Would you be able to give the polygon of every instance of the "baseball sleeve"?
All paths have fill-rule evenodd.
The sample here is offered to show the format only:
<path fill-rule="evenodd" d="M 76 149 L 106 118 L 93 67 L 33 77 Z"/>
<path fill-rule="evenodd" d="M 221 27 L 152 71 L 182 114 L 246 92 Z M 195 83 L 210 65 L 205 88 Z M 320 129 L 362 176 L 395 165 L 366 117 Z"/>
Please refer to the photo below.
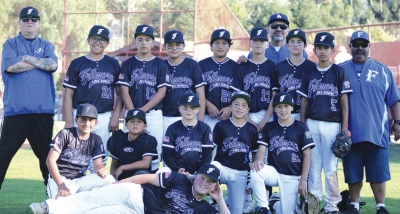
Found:
<path fill-rule="evenodd" d="M 301 79 L 301 82 L 296 91 L 299 94 L 304 97 L 309 98 L 308 94 L 309 80 L 309 75 L 308 77 L 307 72 L 303 72 Z"/>
<path fill-rule="evenodd" d="M 92 133 L 91 132 L 91 137 L 93 141 L 92 155 L 92 159 L 95 160 L 99 158 L 104 158 L 105 156 L 104 146 L 103 145 L 102 140 L 99 136 Z"/>
<path fill-rule="evenodd" d="M 63 88 L 64 87 L 70 88 L 74 90 L 77 88 L 78 80 L 78 73 L 76 69 L 76 63 L 77 59 L 74 59 L 69 66 L 66 74 L 64 78 L 63 84 Z"/>
<path fill-rule="evenodd" d="M 156 138 L 150 135 L 149 134 L 149 138 L 147 143 L 145 147 L 144 154 L 143 153 L 142 157 L 148 156 L 152 156 L 153 161 L 154 160 L 158 158 L 157 147 L 157 142 Z"/>
<path fill-rule="evenodd" d="M 210 163 L 211 161 L 214 147 L 213 142 L 213 135 L 210 128 L 207 124 L 203 124 L 205 125 L 205 128 L 202 134 L 202 155 L 201 164 L 199 165 L 203 165 L 205 163 Z"/>

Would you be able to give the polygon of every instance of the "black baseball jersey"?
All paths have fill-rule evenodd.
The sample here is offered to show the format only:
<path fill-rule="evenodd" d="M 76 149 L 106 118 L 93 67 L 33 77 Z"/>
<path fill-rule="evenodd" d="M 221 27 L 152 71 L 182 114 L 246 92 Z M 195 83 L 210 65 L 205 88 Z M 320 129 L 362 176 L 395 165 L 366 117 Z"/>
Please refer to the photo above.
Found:
<path fill-rule="evenodd" d="M 163 150 L 163 159 L 167 166 L 171 168 L 172 171 L 177 171 L 181 168 L 183 168 L 191 174 L 197 172 L 201 165 L 206 162 L 211 162 L 212 152 L 214 148 L 212 132 L 209 126 L 203 122 L 197 120 L 197 124 L 191 127 L 185 125 L 182 120 L 181 120 L 174 123 L 169 126 L 164 137 L 162 146 Z M 206 158 L 209 160 L 202 160 Z"/>
<path fill-rule="evenodd" d="M 227 58 L 224 62 L 216 62 L 213 57 L 209 57 L 198 62 L 203 73 L 203 75 L 207 85 L 205 87 L 205 98 L 220 110 L 225 107 L 229 106 L 232 92 L 231 85 L 233 80 L 233 76 L 235 65 L 236 67 L 236 62 L 231 59 Z M 206 110 L 206 114 L 208 114 L 207 109 Z"/>
<path fill-rule="evenodd" d="M 313 148 L 315 145 L 312 138 L 311 134 L 306 124 L 296 120 L 292 120 L 294 121 L 288 126 L 282 126 L 278 121 L 268 122 L 264 127 L 261 133 L 262 135 L 262 140 L 258 143 L 268 147 L 268 164 L 274 167 L 279 173 L 287 175 L 293 175 L 297 176 L 301 175 L 302 171 L 303 163 L 303 151 L 308 148 Z"/>
<path fill-rule="evenodd" d="M 189 58 L 185 58 L 182 62 L 177 65 L 171 65 L 167 59 L 166 62 L 169 72 L 168 74 L 170 82 L 170 87 L 168 87 L 166 95 L 163 100 L 163 116 L 177 117 L 181 116 L 178 107 L 178 101 L 181 95 L 189 91 L 196 93 L 196 89 L 205 85 L 201 70 L 197 62 Z"/>
<path fill-rule="evenodd" d="M 297 88 L 301 83 L 301 77 L 304 72 L 307 72 L 316 66 L 316 64 L 309 60 L 305 59 L 301 64 L 297 65 L 292 64 L 288 58 L 278 64 L 275 68 L 275 72 L 274 79 L 272 83 L 273 88 L 271 89 L 274 91 L 287 92 L 291 94 L 294 99 L 294 109 L 292 113 L 299 113 L 300 111 L 301 101 L 302 97 L 296 93 Z"/>
<path fill-rule="evenodd" d="M 350 83 L 344 69 L 336 64 L 333 64 L 324 71 L 316 66 L 307 72 L 303 73 L 301 81 L 301 85 L 298 86 L 297 93 L 304 97 L 308 98 L 308 105 L 306 111 L 306 118 L 322 121 L 333 122 L 341 122 L 341 103 L 340 98 L 342 94 L 352 93 Z"/>
<path fill-rule="evenodd" d="M 146 214 L 179 214 L 195 214 L 199 213 L 203 214 L 210 214 L 219 213 L 209 203 L 204 200 L 199 201 L 193 196 L 193 192 L 192 185 L 191 181 L 185 176 L 176 172 L 166 172 L 158 174 L 160 183 L 160 187 L 155 186 L 150 184 L 146 184 L 142 185 L 143 190 L 143 194 L 144 210 Z"/>
<path fill-rule="evenodd" d="M 87 140 L 82 140 L 78 135 L 76 126 L 71 128 L 66 128 L 60 131 L 51 143 L 50 146 L 54 148 L 54 149 L 61 154 L 56 162 L 61 175 L 67 178 L 72 179 L 81 177 L 85 175 L 91 159 L 94 160 L 98 158 L 104 158 L 105 154 L 103 144 L 101 138 L 97 135 L 92 132 Z"/>
<path fill-rule="evenodd" d="M 275 63 L 267 59 L 260 64 L 256 64 L 249 59 L 247 63 L 243 63 L 236 65 L 234 73 L 234 78 L 231 87 L 235 90 L 241 90 L 246 92 L 251 96 L 252 100 L 250 107 L 250 112 L 258 112 L 261 110 L 267 110 L 269 105 L 272 93 L 272 87 L 271 82 L 274 78 Z"/>
<path fill-rule="evenodd" d="M 122 86 L 129 87 L 129 93 L 135 108 L 140 108 L 144 106 L 156 93 L 159 88 L 169 86 L 169 80 L 167 76 L 168 70 L 167 66 L 163 60 L 157 57 L 146 61 L 139 60 L 136 55 L 125 61 L 122 65 L 122 67 L 117 84 Z M 162 101 L 153 108 L 156 109 L 162 109 Z"/>
<path fill-rule="evenodd" d="M 108 112 L 113 110 L 114 100 L 114 87 L 117 81 L 120 70 L 120 66 L 117 60 L 104 54 L 104 57 L 97 61 L 92 60 L 84 56 L 74 59 L 71 63 L 64 79 L 63 86 L 74 90 L 73 101 L 72 108 L 77 109 L 78 105 L 84 103 L 89 103 L 96 106 L 98 113 Z"/>
<path fill-rule="evenodd" d="M 217 152 L 214 160 L 220 162 L 224 166 L 234 169 L 239 170 L 249 170 L 249 162 L 250 164 L 249 155 L 250 151 L 252 152 L 256 152 L 258 148 L 258 144 L 257 143 L 261 136 L 258 134 L 257 129 L 253 124 L 246 122 L 243 126 L 237 127 L 231 119 L 218 122 L 215 126 L 213 132 L 214 138 L 214 142 L 217 146 Z"/>
<path fill-rule="evenodd" d="M 129 140 L 129 133 L 124 133 L 120 130 L 113 133 L 113 136 L 110 137 L 107 143 L 107 147 L 111 157 L 119 162 L 119 166 L 133 163 L 142 160 L 146 156 L 152 156 L 153 160 L 157 159 L 158 155 L 157 150 L 157 142 L 156 138 L 152 136 L 147 133 L 142 133 L 134 140 Z M 133 170 L 129 171 L 123 171 L 118 178 L 120 180 L 133 176 L 137 170 Z M 149 166 L 148 170 L 151 171 L 151 166 Z M 122 136 L 117 138 L 116 135 Z"/>

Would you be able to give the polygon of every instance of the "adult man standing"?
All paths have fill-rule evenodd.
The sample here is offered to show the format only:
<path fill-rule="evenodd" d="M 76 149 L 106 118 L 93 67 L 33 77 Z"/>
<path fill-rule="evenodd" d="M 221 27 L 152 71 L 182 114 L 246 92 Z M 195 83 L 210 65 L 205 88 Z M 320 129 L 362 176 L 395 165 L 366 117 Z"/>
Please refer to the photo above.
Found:
<path fill-rule="evenodd" d="M 54 122 L 53 117 L 54 113 L 55 93 L 54 83 L 52 74 L 57 68 L 57 58 L 54 52 L 54 46 L 49 42 L 36 36 L 40 25 L 40 15 L 36 8 L 29 6 L 21 10 L 19 23 L 20 33 L 15 37 L 7 40 L 3 45 L 2 60 L 2 73 L 5 87 L 4 96 L 4 119 L 0 142 L 0 187 L 4 180 L 7 169 L 13 157 L 27 138 L 35 154 L 39 160 L 41 170 L 45 185 L 47 184 L 48 174 L 48 170 L 46 164 L 46 159 L 50 149 L 49 145 L 52 140 L 52 131 Z"/>
<path fill-rule="evenodd" d="M 359 203 L 360 193 L 363 183 L 363 169 L 365 166 L 366 181 L 369 182 L 376 201 L 376 214 L 388 213 L 385 206 L 386 181 L 390 180 L 388 144 L 389 144 L 390 125 L 395 135 L 395 140 L 400 139 L 400 94 L 397 88 L 391 72 L 386 65 L 382 63 L 369 58 L 370 45 L 369 40 L 369 35 L 365 32 L 360 30 L 353 33 L 349 45 L 352 55 L 352 59 L 340 64 L 346 70 L 350 84 L 353 89 L 353 93 L 349 98 L 349 128 L 352 133 L 352 140 L 353 144 L 351 150 L 343 159 L 343 165 L 345 178 L 345 182 L 349 184 L 350 198 L 351 203 L 344 213 L 359 213 Z M 389 106 L 393 115 L 394 123 L 390 120 L 389 113 Z"/>

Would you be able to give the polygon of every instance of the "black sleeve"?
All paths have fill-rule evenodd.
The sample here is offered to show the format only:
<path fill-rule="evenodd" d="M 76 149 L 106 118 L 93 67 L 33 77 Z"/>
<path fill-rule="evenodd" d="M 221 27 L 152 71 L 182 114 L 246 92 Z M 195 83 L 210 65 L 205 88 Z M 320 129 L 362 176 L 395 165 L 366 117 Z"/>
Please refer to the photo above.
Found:
<path fill-rule="evenodd" d="M 162 155 L 163 160 L 170 169 L 174 172 L 178 172 L 178 171 L 180 167 L 177 166 L 173 158 L 173 154 L 174 150 L 172 149 L 167 148 L 163 148 Z"/>
<path fill-rule="evenodd" d="M 212 158 L 213 150 L 214 149 L 208 148 L 203 148 L 202 150 L 202 154 L 201 165 L 205 164 L 206 163 L 210 163 Z"/>

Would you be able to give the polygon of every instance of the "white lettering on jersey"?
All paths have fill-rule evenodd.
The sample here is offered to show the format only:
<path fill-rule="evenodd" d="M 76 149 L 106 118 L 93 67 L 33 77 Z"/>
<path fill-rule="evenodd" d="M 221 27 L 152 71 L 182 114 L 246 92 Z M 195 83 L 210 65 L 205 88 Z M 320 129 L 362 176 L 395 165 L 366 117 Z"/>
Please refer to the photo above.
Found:
<path fill-rule="evenodd" d="M 262 30 L 258 30 L 257 32 L 257 36 L 259 36 L 261 34 Z"/>
<path fill-rule="evenodd" d="M 142 32 L 145 32 L 146 31 L 148 27 L 143 27 Z"/>
<path fill-rule="evenodd" d="M 280 101 L 281 103 L 284 99 L 286 95 L 282 95 L 281 97 L 280 95 Z"/>
<path fill-rule="evenodd" d="M 366 81 L 368 82 L 372 82 L 372 78 L 370 77 L 374 77 L 375 78 L 377 74 L 379 74 L 377 71 L 371 70 L 368 69 L 368 72 Z"/>
<path fill-rule="evenodd" d="M 222 37 L 224 35 L 225 31 L 221 31 L 219 35 L 219 37 Z"/>
<path fill-rule="evenodd" d="M 173 39 L 175 39 L 177 34 L 178 33 L 173 33 L 172 38 Z"/>
<path fill-rule="evenodd" d="M 320 39 L 321 42 L 325 40 L 323 39 L 325 39 L 327 35 L 322 35 Z"/>
<path fill-rule="evenodd" d="M 105 29 L 98 29 L 97 33 L 95 34 L 101 34 L 101 32 Z"/>
<path fill-rule="evenodd" d="M 188 98 L 188 102 L 191 102 L 194 96 L 189 96 Z"/>
<path fill-rule="evenodd" d="M 27 14 L 31 14 L 31 13 L 33 9 L 28 9 L 28 10 Z"/>

